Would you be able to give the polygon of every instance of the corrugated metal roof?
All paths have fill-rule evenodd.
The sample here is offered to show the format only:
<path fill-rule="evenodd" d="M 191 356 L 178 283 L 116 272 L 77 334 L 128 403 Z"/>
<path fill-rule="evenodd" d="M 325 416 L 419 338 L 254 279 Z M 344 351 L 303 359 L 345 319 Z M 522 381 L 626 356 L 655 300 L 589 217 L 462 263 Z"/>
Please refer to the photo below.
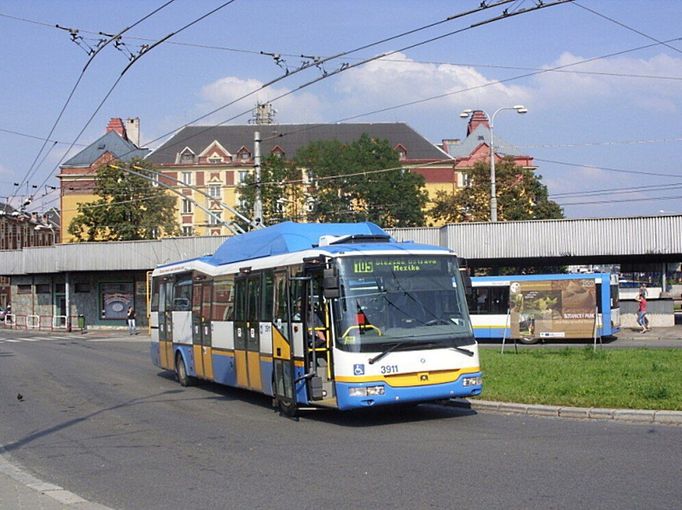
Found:
<path fill-rule="evenodd" d="M 671 216 L 562 220 L 545 220 L 489 223 L 466 223 L 449 225 L 439 228 L 389 229 L 385 231 L 399 241 L 413 241 L 419 244 L 437 245 L 450 249 L 469 260 L 514 260 L 551 258 L 569 260 L 573 258 L 589 259 L 607 257 L 615 263 L 622 257 L 634 257 L 654 260 L 671 259 L 682 262 L 682 215 Z M 77 243 L 0 252 L 0 274 L 11 275 L 88 271 L 149 270 L 159 265 L 214 254 L 227 236 L 194 237 L 148 241 L 93 243 Z"/>

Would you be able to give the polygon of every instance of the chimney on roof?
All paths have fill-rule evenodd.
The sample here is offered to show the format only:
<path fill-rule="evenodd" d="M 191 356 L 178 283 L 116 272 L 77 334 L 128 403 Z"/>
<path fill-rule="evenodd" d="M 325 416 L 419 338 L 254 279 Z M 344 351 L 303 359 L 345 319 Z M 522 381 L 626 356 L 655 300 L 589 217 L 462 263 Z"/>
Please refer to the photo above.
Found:
<path fill-rule="evenodd" d="M 125 139 L 127 139 L 126 131 L 125 127 L 121 118 L 111 118 L 106 128 L 106 132 L 114 131 L 120 136 Z"/>
<path fill-rule="evenodd" d="M 482 124 L 489 130 L 490 127 L 488 119 L 486 115 L 483 111 L 479 110 L 474 110 L 471 115 L 468 123 L 467 132 L 468 137 L 478 126 Z"/>
<path fill-rule="evenodd" d="M 131 142 L 137 147 L 140 147 L 140 120 L 137 116 L 136 118 L 128 118 L 126 121 L 125 130 L 127 134 L 127 139 Z"/>

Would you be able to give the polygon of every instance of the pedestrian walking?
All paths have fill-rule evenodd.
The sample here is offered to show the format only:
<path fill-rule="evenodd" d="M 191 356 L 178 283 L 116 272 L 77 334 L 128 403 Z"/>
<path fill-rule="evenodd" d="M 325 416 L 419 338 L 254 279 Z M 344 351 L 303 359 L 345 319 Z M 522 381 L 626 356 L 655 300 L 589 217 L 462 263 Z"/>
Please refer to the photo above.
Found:
<path fill-rule="evenodd" d="M 130 305 L 127 312 L 127 316 L 128 330 L 130 335 L 137 335 L 136 322 L 136 314 L 135 309 Z"/>
<path fill-rule="evenodd" d="M 641 332 L 643 333 L 649 330 L 649 322 L 647 316 L 647 307 L 646 292 L 640 292 L 637 298 L 639 304 L 637 322 L 640 326 L 642 328 Z"/>

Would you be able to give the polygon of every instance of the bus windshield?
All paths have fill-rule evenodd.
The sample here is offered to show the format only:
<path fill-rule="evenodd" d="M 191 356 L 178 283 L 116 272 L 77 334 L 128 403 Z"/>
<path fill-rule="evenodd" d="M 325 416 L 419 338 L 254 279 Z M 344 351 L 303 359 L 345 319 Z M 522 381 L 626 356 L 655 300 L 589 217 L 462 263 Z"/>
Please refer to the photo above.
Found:
<path fill-rule="evenodd" d="M 445 255 L 373 255 L 369 256 L 343 258 L 339 260 L 341 294 L 334 304 L 334 319 L 338 347 L 343 350 L 361 352 L 373 352 L 388 349 L 415 348 L 456 347 L 474 344 L 473 332 L 468 314 L 462 281 L 455 256 Z"/>

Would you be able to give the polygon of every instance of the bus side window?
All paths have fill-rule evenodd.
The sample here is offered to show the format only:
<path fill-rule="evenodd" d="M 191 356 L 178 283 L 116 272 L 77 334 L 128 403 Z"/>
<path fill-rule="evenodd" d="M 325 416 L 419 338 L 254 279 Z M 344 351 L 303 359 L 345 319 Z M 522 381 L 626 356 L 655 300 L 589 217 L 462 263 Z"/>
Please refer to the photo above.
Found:
<path fill-rule="evenodd" d="M 274 277 L 272 271 L 267 271 L 263 274 L 262 283 L 263 288 L 262 291 L 262 301 L 260 319 L 262 321 L 269 322 L 273 321 L 274 295 Z"/>
<path fill-rule="evenodd" d="M 493 287 L 489 288 L 491 301 L 490 306 L 490 311 L 489 313 L 498 315 L 507 314 L 509 307 L 509 287 L 505 286 L 503 287 Z"/>
<path fill-rule="evenodd" d="M 489 307 L 489 288 L 478 288 L 476 294 L 476 313 L 488 313 Z"/>
<path fill-rule="evenodd" d="M 275 275 L 274 304 L 274 323 L 288 323 L 289 321 L 287 305 L 287 290 L 286 286 L 287 280 L 287 276 L 285 272 L 279 272 Z"/>
<path fill-rule="evenodd" d="M 154 278 L 152 281 L 152 297 L 150 305 L 150 311 L 155 312 L 159 311 L 159 305 L 160 283 L 158 278 Z"/>
<path fill-rule="evenodd" d="M 243 279 L 236 280 L 235 285 L 235 295 L 234 299 L 235 305 L 234 317 L 233 317 L 235 321 L 246 321 L 246 291 L 247 281 L 245 278 Z"/>

